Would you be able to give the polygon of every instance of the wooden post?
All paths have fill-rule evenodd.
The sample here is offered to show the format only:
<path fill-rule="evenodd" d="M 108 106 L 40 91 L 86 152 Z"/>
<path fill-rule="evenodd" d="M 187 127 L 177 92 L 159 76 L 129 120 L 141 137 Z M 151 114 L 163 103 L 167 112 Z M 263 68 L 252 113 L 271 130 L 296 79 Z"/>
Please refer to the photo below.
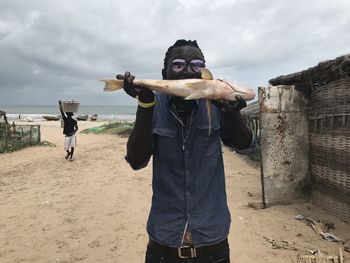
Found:
<path fill-rule="evenodd" d="M 30 130 L 29 141 L 29 145 L 32 145 L 32 125 L 30 125 Z"/>
<path fill-rule="evenodd" d="M 342 247 L 340 247 L 340 263 L 343 263 L 344 262 L 343 259 Z"/>
<path fill-rule="evenodd" d="M 38 142 L 36 143 L 40 143 L 41 141 L 41 132 L 40 125 L 38 125 Z"/>
<path fill-rule="evenodd" d="M 8 133 L 8 128 L 6 123 L 5 124 L 4 142 L 6 152 L 7 151 L 8 143 L 8 137 L 7 139 Z"/>
<path fill-rule="evenodd" d="M 23 127 L 21 130 L 21 144 L 23 147 L 24 141 Z"/>

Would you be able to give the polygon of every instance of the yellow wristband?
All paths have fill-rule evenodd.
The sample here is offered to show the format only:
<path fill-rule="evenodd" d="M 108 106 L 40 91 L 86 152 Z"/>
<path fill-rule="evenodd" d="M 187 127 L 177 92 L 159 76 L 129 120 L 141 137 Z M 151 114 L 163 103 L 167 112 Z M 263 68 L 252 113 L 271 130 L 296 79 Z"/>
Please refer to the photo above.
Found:
<path fill-rule="evenodd" d="M 144 108 L 149 108 L 155 105 L 156 101 L 154 99 L 154 101 L 149 103 L 145 103 L 140 101 L 138 101 L 138 105 Z"/>

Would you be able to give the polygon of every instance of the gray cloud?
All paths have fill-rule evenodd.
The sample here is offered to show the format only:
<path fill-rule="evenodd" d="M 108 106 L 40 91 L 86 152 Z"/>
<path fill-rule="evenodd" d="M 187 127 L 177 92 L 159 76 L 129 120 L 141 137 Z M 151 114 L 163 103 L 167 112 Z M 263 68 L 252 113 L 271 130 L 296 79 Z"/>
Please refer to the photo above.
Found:
<path fill-rule="evenodd" d="M 68 1 L 38 0 L 34 1 L 2 0 L 0 4 L 0 105 L 23 104 L 55 104 L 58 98 L 70 98 L 79 99 L 83 104 L 98 105 L 129 104 L 134 102 L 122 92 L 103 93 L 100 78 L 113 78 L 115 74 L 130 70 L 139 78 L 160 78 L 165 50 L 179 38 L 196 39 L 205 55 L 208 66 L 216 77 L 236 80 L 254 87 L 266 85 L 269 79 L 282 74 L 287 74 L 313 66 L 319 62 L 349 53 L 350 36 L 347 32 L 350 25 L 350 17 L 347 11 L 350 7 L 350 1 L 340 0 L 331 3 L 327 0 L 288 0 L 284 1 L 270 0 L 196 0 L 188 1 L 184 0 L 170 1 L 159 0 L 121 1 Z"/>

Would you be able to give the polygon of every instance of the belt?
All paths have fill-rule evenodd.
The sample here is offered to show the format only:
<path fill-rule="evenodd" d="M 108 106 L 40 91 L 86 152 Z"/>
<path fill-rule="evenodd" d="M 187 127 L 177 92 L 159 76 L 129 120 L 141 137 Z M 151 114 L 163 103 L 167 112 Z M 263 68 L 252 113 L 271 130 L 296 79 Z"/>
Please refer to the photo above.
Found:
<path fill-rule="evenodd" d="M 159 244 L 151 239 L 149 239 L 148 247 L 163 255 L 164 255 L 177 258 L 193 258 L 198 257 L 203 255 L 207 255 L 214 252 L 224 248 L 227 247 L 228 242 L 227 238 L 222 241 L 216 244 L 208 246 L 197 247 L 184 245 L 177 248 L 175 248 Z"/>

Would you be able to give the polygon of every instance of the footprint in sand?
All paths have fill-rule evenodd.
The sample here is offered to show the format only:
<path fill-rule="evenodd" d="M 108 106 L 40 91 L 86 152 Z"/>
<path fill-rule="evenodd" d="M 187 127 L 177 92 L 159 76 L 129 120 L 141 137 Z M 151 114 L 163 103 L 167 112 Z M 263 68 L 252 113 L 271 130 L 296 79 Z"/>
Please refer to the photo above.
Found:
<path fill-rule="evenodd" d="M 65 249 L 70 245 L 68 243 L 60 240 L 56 240 L 55 242 L 59 249 Z"/>
<path fill-rule="evenodd" d="M 93 242 L 88 244 L 89 247 L 92 248 L 98 247 L 101 246 L 100 242 L 97 240 L 93 241 Z"/>
<path fill-rule="evenodd" d="M 64 223 L 71 223 L 71 224 L 76 222 L 78 220 L 75 218 L 65 218 L 64 221 Z"/>

